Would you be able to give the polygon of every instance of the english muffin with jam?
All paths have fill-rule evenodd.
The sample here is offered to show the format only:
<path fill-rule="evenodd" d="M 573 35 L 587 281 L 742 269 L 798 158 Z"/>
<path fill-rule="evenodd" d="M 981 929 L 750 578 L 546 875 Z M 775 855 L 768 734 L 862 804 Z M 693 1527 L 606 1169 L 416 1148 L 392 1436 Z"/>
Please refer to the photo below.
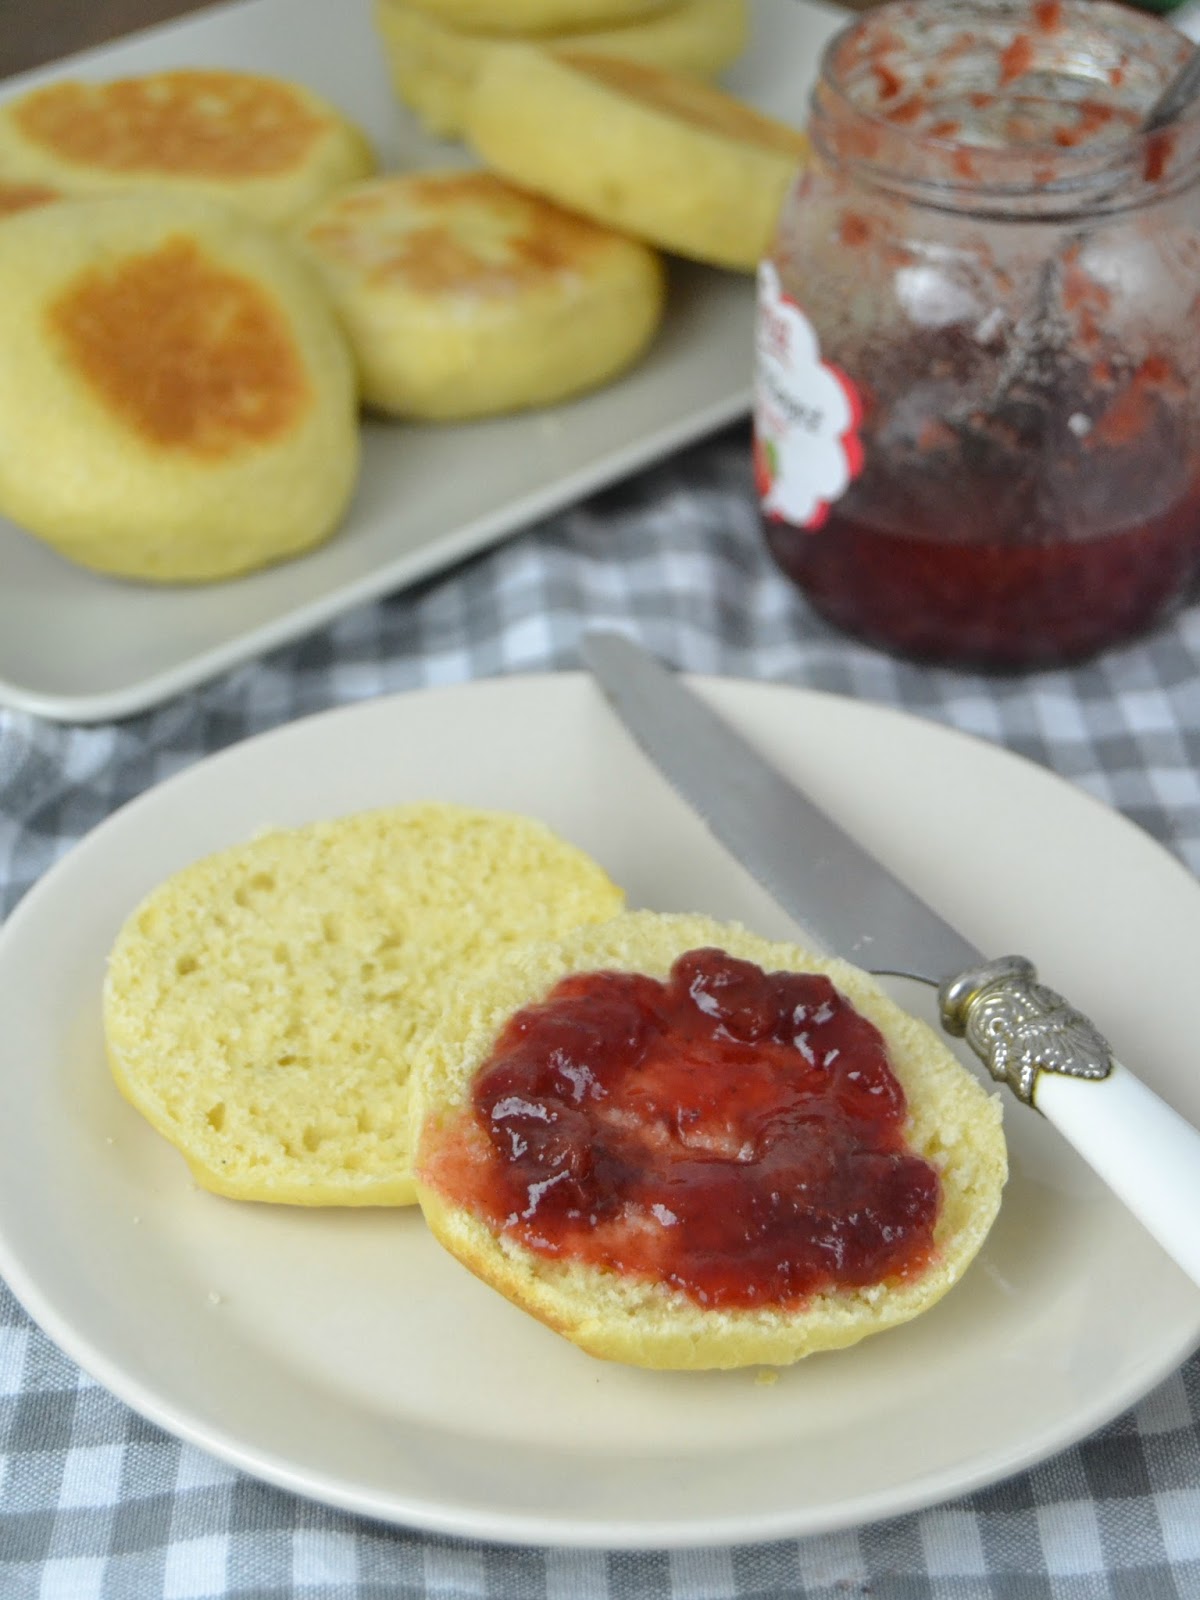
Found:
<path fill-rule="evenodd" d="M 443 136 L 457 136 L 463 131 L 471 92 L 490 56 L 513 42 L 505 37 L 447 26 L 425 11 L 394 0 L 377 0 L 375 14 L 396 96 L 412 108 L 430 131 Z M 587 52 L 628 58 L 706 79 L 714 77 L 739 56 L 745 45 L 748 25 L 746 0 L 681 0 L 668 9 L 638 20 L 546 36 L 542 43 L 567 45 Z"/>
<path fill-rule="evenodd" d="M 486 165 L 511 180 L 596 220 L 681 255 L 721 266 L 752 272 L 769 248 L 785 194 L 809 146 L 802 132 L 765 115 L 712 85 L 641 62 L 565 48 L 549 50 L 515 47 L 491 55 L 472 93 L 467 114 L 467 137 Z"/>
<path fill-rule="evenodd" d="M 5 219 L 0 237 L 0 511 L 74 561 L 104 573 L 159 582 L 211 580 L 238 574 L 307 549 L 332 534 L 352 492 L 358 464 L 357 390 L 352 357 L 320 284 L 295 249 L 274 231 L 205 198 L 149 193 L 42 206 Z"/>
<path fill-rule="evenodd" d="M 154 188 L 206 194 L 252 212 L 260 221 L 288 221 L 329 191 L 374 171 L 374 158 L 362 133 L 339 110 L 299 84 L 255 74 L 219 69 L 182 69 L 104 82 L 60 80 L 20 95 L 0 107 L 0 169 L 15 182 L 50 186 L 75 194 Z"/>
<path fill-rule="evenodd" d="M 997 1216 L 1008 1167 L 999 1104 L 926 1025 L 901 1010 L 869 975 L 849 965 L 703 917 L 642 912 L 576 930 L 555 944 L 528 945 L 464 985 L 417 1055 L 413 1100 L 418 1198 L 433 1234 L 478 1277 L 592 1355 L 659 1370 L 781 1364 L 855 1343 L 926 1312 L 959 1281 Z"/>
<path fill-rule="evenodd" d="M 663 269 L 654 251 L 482 172 L 425 172 L 375 179 L 331 197 L 304 225 L 300 238 L 326 283 L 358 359 L 363 397 L 369 405 L 393 415 L 434 420 L 466 419 L 555 402 L 601 384 L 629 366 L 646 347 L 660 321 L 664 297 Z"/>

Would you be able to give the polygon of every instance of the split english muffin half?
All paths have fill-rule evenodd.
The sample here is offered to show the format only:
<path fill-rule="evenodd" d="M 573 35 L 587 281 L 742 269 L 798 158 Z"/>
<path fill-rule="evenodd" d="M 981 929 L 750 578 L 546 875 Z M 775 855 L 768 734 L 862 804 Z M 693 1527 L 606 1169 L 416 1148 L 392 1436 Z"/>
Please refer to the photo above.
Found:
<path fill-rule="evenodd" d="M 785 1363 L 857 1342 L 927 1311 L 962 1277 L 996 1217 L 1008 1168 L 999 1105 L 928 1027 L 899 1008 L 870 976 L 847 964 L 701 917 L 635 912 L 524 951 L 464 988 L 419 1052 L 414 1079 L 418 1197 L 431 1231 L 472 1273 L 592 1355 L 650 1368 L 685 1369 Z M 746 1267 L 764 1250 L 763 1284 L 794 1283 L 802 1251 L 818 1260 L 815 1287 L 774 1302 Z M 757 964 L 765 993 L 787 1013 L 756 1018 L 761 995 L 739 1013 L 736 986 L 747 977 L 746 963 Z M 849 1016 L 868 1061 L 821 1046 L 819 1028 Z M 694 1005 L 663 1047 L 663 997 L 672 983 Z M 872 1281 L 870 1262 L 887 1260 L 906 1227 L 920 1247 L 910 1262 Z M 838 1110 L 849 1101 L 875 1145 L 847 1144 Z M 580 975 L 617 977 L 589 1003 Z M 814 1006 L 794 1006 L 798 979 Z M 597 1040 L 615 1041 L 614 1056 L 597 1055 Z M 869 1264 L 851 1273 L 852 1248 Z M 645 1171 L 654 1162 L 656 1188 L 646 1188 Z M 923 1234 L 913 1222 L 924 1194 Z M 680 958 L 696 967 L 680 978 Z M 699 976 L 706 958 L 716 977 Z"/>
<path fill-rule="evenodd" d="M 192 864 L 160 885 L 130 914 L 111 951 L 103 996 L 104 1029 L 111 1071 L 124 1096 L 183 1154 L 198 1184 L 232 1198 L 299 1205 L 407 1205 L 414 1200 L 408 1078 L 412 1060 L 429 1028 L 455 1007 L 462 982 L 525 941 L 556 937 L 581 923 L 606 919 L 621 909 L 623 896 L 591 858 L 532 819 L 440 803 L 390 808 L 268 833 Z"/>

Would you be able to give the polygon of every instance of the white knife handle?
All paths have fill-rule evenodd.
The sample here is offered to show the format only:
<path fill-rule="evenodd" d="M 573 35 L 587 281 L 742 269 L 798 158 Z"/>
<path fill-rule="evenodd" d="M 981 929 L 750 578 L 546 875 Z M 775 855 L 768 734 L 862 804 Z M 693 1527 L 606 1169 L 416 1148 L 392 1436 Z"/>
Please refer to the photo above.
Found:
<path fill-rule="evenodd" d="M 1053 1073 L 1042 1074 L 1034 1090 L 1034 1105 L 1052 1122 L 1195 1283 L 1200 1284 L 1200 1133 L 1119 1062 L 1114 1061 L 1110 1075 L 1096 1083 Z"/>
<path fill-rule="evenodd" d="M 992 1074 L 1047 1117 L 1189 1276 L 1200 1286 L 1200 1132 L 1122 1066 L 1097 1028 L 1058 994 L 1037 982 L 1035 968 L 1022 957 L 1007 957 L 949 979 L 939 990 L 943 1023 L 950 1033 L 964 1038 Z"/>

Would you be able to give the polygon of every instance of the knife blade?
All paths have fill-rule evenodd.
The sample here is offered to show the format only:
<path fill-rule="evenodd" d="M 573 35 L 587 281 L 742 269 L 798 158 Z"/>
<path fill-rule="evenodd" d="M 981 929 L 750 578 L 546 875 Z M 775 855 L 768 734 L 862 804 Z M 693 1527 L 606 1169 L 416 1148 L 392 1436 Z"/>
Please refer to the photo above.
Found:
<path fill-rule="evenodd" d="M 1032 962 L 1016 954 L 990 960 L 772 765 L 674 673 L 623 633 L 591 630 L 582 638 L 582 658 L 628 732 L 724 847 L 749 870 L 814 943 L 876 973 L 905 975 L 937 985 L 942 1027 L 966 1041 L 993 1077 L 1054 1124 L 1197 1285 L 1200 1281 L 1200 1133 L 1115 1058 L 1105 1038 L 1088 1018 L 1040 981 Z"/>

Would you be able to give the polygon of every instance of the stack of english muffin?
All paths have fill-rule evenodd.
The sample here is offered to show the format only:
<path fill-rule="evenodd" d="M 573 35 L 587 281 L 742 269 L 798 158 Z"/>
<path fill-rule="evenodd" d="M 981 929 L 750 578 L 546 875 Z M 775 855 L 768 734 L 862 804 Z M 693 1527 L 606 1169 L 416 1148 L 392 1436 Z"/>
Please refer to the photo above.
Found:
<path fill-rule="evenodd" d="M 285 233 L 322 195 L 370 174 L 376 163 L 364 137 L 340 111 L 303 87 L 257 74 L 215 70 L 166 72 L 107 83 L 58 80 L 0 106 L 0 404 L 0 511 L 73 561 L 113 576 L 156 582 L 196 582 L 233 576 L 313 548 L 337 528 L 353 490 L 359 461 L 358 390 L 354 362 L 327 295 Z"/>
<path fill-rule="evenodd" d="M 403 421 L 457 422 L 561 402 L 613 379 L 646 352 L 661 322 L 669 289 L 662 252 L 747 272 L 763 254 L 805 140 L 706 82 L 743 49 L 747 0 L 376 0 L 379 31 L 397 91 L 435 130 L 463 135 L 484 168 L 381 174 L 365 138 L 344 113 L 297 83 L 219 68 L 168 71 L 104 83 L 58 80 L 0 105 L 0 401 L 0 512 L 74 562 L 125 580 L 187 584 L 235 577 L 319 546 L 341 526 L 358 477 L 360 407 Z"/>
<path fill-rule="evenodd" d="M 540 47 L 560 46 L 631 59 L 709 80 L 736 59 L 745 45 L 747 28 L 746 0 L 376 0 L 376 16 L 393 82 L 399 97 L 413 108 L 430 131 L 446 137 L 463 134 L 473 87 L 492 56 L 507 45 L 524 42 Z"/>

